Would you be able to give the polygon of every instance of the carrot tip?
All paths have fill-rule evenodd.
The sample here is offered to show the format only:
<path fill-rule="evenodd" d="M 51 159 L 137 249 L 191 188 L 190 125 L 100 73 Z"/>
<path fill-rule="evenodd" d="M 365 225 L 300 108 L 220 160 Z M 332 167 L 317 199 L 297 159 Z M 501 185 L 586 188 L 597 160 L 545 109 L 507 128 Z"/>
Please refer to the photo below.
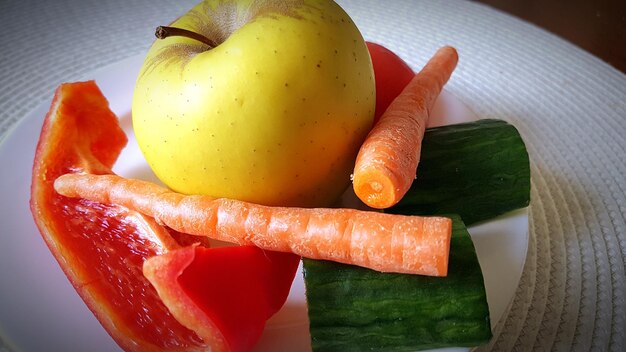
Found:
<path fill-rule="evenodd" d="M 430 111 L 442 89 L 450 77 L 458 61 L 458 55 L 456 49 L 450 46 L 444 46 L 437 51 L 420 72 L 416 74 L 404 89 L 393 101 L 370 132 L 363 143 L 356 158 L 353 184 L 356 195 L 368 206 L 379 209 L 391 207 L 399 201 L 410 187 L 415 178 L 421 150 L 421 145 Z"/>
<path fill-rule="evenodd" d="M 380 209 L 387 208 L 397 203 L 397 192 L 394 181 L 388 176 L 375 171 L 366 171 L 359 174 L 354 180 L 353 185 L 355 193 L 360 200 L 368 206 L 373 208 Z"/>

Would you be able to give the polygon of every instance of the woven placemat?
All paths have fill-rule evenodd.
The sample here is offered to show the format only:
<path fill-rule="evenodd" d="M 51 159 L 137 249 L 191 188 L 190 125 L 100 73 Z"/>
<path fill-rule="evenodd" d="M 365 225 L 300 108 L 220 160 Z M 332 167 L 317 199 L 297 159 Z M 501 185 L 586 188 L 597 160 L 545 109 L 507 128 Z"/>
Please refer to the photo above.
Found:
<path fill-rule="evenodd" d="M 626 76 L 588 53 L 532 25 L 470 1 L 345 1 L 339 1 L 355 21 L 367 39 L 381 43 L 398 53 L 417 69 L 443 44 L 455 45 L 460 55 L 459 65 L 446 89 L 467 104 L 481 117 L 506 119 L 518 128 L 527 144 L 531 160 L 532 184 L 529 246 L 526 264 L 514 300 L 495 330 L 495 338 L 483 350 L 577 350 L 626 351 L 625 261 L 626 253 Z M 59 82 L 83 79 L 90 72 L 105 65 L 146 51 L 152 41 L 155 24 L 166 24 L 192 6 L 196 1 L 61 0 L 57 1 L 0 1 L 0 17 L 4 32 L 0 36 L 0 136 L 6 136 L 14 125 L 39 104 L 49 98 Z M 0 351 L 9 350 L 0 340 Z"/>

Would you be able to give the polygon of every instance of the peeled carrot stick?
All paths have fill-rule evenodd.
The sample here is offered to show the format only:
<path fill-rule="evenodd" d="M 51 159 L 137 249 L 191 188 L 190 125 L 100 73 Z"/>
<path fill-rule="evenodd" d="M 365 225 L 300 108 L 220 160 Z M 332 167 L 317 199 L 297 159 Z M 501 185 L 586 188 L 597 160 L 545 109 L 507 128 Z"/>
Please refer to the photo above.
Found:
<path fill-rule="evenodd" d="M 179 232 L 211 238 L 243 245 L 255 245 L 263 249 L 295 253 L 308 258 L 329 260 L 366 267 L 383 272 L 395 272 L 439 276 L 447 275 L 448 260 L 451 231 L 451 220 L 443 217 L 425 217 L 397 215 L 351 209 L 300 208 L 263 206 L 236 200 L 196 195 L 183 195 L 146 181 L 127 179 L 114 175 L 66 174 L 55 180 L 55 188 L 61 195 L 84 198 L 96 202 L 121 205 L 152 217 L 161 223 Z"/>
<path fill-rule="evenodd" d="M 406 194 L 415 177 L 421 151 L 421 145 L 427 121 L 433 106 L 443 87 L 448 80 L 456 66 L 458 55 L 454 48 L 446 46 L 438 50 L 421 71 L 417 73 L 409 83 L 390 105 L 370 132 L 361 147 L 356 160 L 353 176 L 353 185 L 355 193 L 364 203 L 373 208 L 382 209 L 393 206 Z"/>

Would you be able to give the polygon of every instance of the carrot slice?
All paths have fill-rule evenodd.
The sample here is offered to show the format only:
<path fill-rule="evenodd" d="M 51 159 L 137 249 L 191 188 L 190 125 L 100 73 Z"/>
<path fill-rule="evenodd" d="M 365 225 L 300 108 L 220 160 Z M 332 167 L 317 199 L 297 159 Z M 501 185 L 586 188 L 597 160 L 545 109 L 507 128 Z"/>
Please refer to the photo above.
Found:
<path fill-rule="evenodd" d="M 146 181 L 127 179 L 114 175 L 67 174 L 55 179 L 55 189 L 62 195 L 121 205 L 145 214 L 178 231 L 194 235 L 205 236 L 242 245 L 255 245 L 263 249 L 294 253 L 308 258 L 329 260 L 362 266 L 381 271 L 441 276 L 445 276 L 447 272 L 451 227 L 451 220 L 443 217 L 429 217 L 407 216 L 349 209 L 301 208 L 263 206 L 236 200 L 196 195 L 186 196 Z"/>
<path fill-rule="evenodd" d="M 454 48 L 446 46 L 438 50 L 421 71 L 415 75 L 409 83 L 390 105 L 366 138 L 357 156 L 353 177 L 353 185 L 355 193 L 364 203 L 373 208 L 382 209 L 395 205 L 406 193 L 415 177 L 421 151 L 421 145 L 428 117 L 437 98 L 456 66 L 458 55 Z"/>

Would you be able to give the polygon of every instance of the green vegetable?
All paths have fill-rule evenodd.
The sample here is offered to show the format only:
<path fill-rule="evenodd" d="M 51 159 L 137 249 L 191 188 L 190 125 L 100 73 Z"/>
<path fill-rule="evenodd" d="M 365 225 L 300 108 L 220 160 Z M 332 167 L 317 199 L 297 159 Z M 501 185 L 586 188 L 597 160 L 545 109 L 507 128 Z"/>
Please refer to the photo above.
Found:
<path fill-rule="evenodd" d="M 451 346 L 476 346 L 487 342 L 491 337 L 489 314 L 482 274 L 472 241 L 463 223 L 458 216 L 453 216 L 453 228 L 448 276 L 444 278 L 402 274 L 381 273 L 365 268 L 326 261 L 303 259 L 306 291 L 313 351 L 404 351 Z"/>
<path fill-rule="evenodd" d="M 515 127 L 502 120 L 485 119 L 473 122 L 428 129 L 425 134 L 417 177 L 407 195 L 395 207 L 385 210 L 391 213 L 430 215 L 455 214 L 453 228 L 448 276 L 444 278 L 382 273 L 359 267 L 323 261 L 303 259 L 312 344 L 315 351 L 359 351 L 368 350 L 411 351 L 430 348 L 475 346 L 488 342 L 491 337 L 488 307 L 482 274 L 473 245 L 465 226 L 493 218 L 506 212 L 528 206 L 530 199 L 530 171 L 528 155 L 524 143 Z"/>
<path fill-rule="evenodd" d="M 417 172 L 417 177 L 408 192 L 398 204 L 387 211 L 392 213 L 411 214 L 439 214 L 454 213 L 459 214 L 467 226 L 486 220 L 513 210 L 528 206 L 530 198 L 530 171 L 528 154 L 523 141 L 515 127 L 502 120 L 485 119 L 472 122 L 427 129 L 423 140 L 421 157 Z"/>

